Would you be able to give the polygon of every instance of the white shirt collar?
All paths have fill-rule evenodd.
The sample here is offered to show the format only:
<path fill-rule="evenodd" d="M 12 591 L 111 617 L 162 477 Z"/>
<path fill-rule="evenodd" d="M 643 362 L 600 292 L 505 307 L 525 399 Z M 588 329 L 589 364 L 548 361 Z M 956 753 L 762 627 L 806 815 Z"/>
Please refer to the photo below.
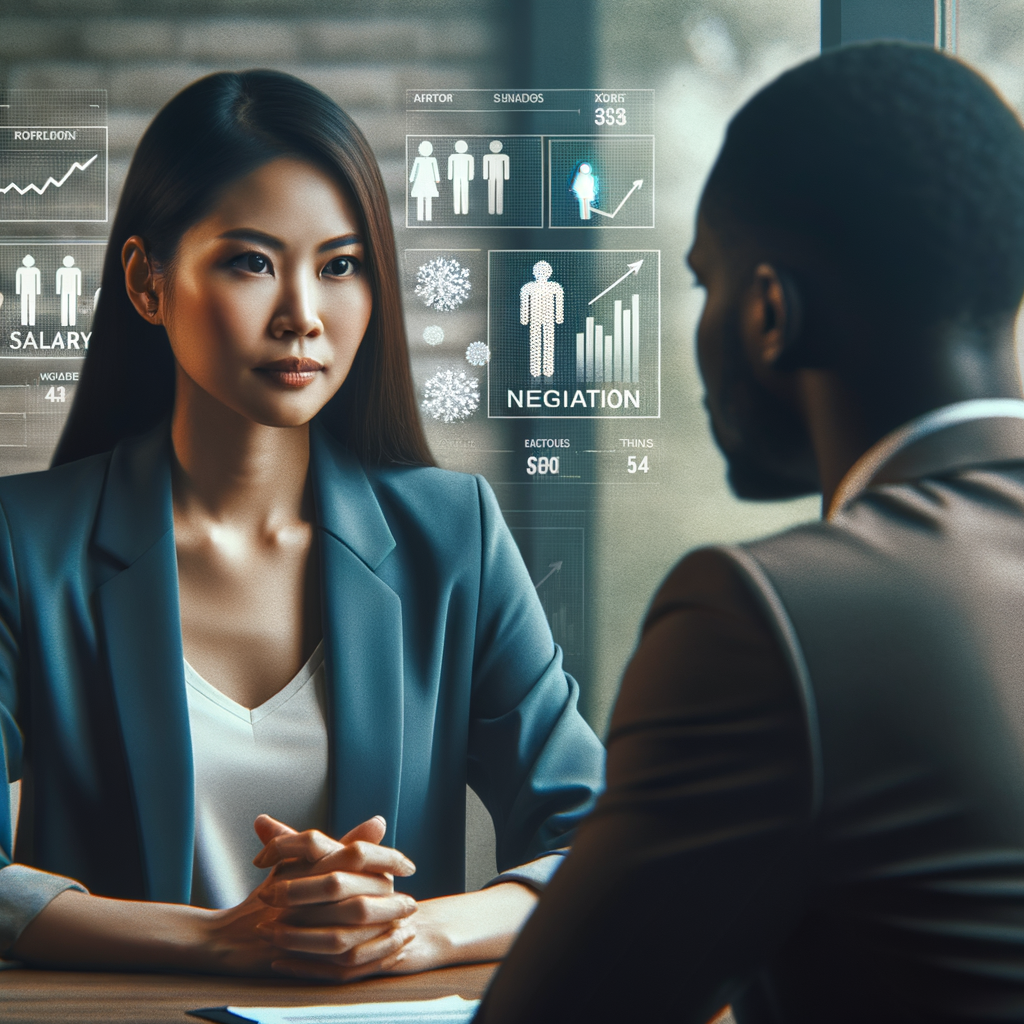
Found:
<path fill-rule="evenodd" d="M 975 399 L 951 404 L 928 412 L 904 424 L 881 439 L 858 459 L 843 478 L 834 494 L 825 518 L 831 520 L 858 498 L 885 463 L 901 451 L 925 437 L 951 426 L 969 421 L 992 418 L 1009 418 L 1024 419 L 1024 401 L 1015 399 Z"/>

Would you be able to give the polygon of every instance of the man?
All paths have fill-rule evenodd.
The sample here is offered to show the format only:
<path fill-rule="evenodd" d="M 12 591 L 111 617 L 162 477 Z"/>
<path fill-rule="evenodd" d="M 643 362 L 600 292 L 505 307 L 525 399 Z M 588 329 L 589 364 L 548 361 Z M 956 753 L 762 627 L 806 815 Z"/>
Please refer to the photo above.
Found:
<path fill-rule="evenodd" d="M 698 550 L 676 566 L 655 598 L 612 717 L 606 793 L 489 991 L 478 1021 L 704 1021 L 730 1001 L 740 1022 L 1024 1021 L 1024 411 L 1013 344 L 1013 321 L 1024 290 L 1024 129 L 984 80 L 956 61 L 923 47 L 874 43 L 832 52 L 781 76 L 737 114 L 705 189 L 689 263 L 708 294 L 697 337 L 711 423 L 737 495 L 763 498 L 821 491 L 826 520 L 739 548 Z"/>

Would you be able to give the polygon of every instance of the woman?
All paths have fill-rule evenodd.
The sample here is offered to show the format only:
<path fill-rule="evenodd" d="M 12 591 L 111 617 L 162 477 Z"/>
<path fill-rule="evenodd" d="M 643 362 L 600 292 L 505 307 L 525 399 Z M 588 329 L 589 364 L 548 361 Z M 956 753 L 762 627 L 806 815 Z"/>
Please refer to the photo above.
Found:
<path fill-rule="evenodd" d="M 433 147 L 429 141 L 424 140 L 418 146 L 418 155 L 414 161 L 409 181 L 412 183 L 411 195 L 417 199 L 417 221 L 432 220 L 432 199 L 440 195 L 436 186 L 440 181 L 439 169 L 436 158 L 432 157 Z"/>
<path fill-rule="evenodd" d="M 292 974 L 332 979 L 500 956 L 520 926 L 600 781 L 601 747 L 575 710 L 576 685 L 566 678 L 528 575 L 484 481 L 434 469 L 416 412 L 402 321 L 390 213 L 378 169 L 358 129 L 329 99 L 290 75 L 252 72 L 209 76 L 186 89 L 162 110 L 138 145 L 112 231 L 92 345 L 51 471 L 0 480 L 0 725 L 9 777 L 24 780 L 16 864 L 11 864 L 8 822 L 0 832 L 0 951 L 37 965 Z M 462 895 L 466 778 L 493 812 L 503 875 L 488 890 Z"/>

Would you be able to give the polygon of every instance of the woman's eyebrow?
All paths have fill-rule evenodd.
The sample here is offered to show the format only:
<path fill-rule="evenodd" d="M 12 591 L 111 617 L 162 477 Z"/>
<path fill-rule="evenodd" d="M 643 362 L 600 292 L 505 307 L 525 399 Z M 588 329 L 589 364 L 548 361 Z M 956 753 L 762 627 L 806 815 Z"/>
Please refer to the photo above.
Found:
<path fill-rule="evenodd" d="M 247 241 L 257 242 L 275 250 L 281 250 L 285 247 L 282 241 L 273 236 L 255 229 L 239 228 L 226 231 L 217 237 L 224 239 L 237 239 Z"/>
<path fill-rule="evenodd" d="M 361 243 L 361 237 L 356 233 L 351 233 L 338 237 L 325 242 L 319 246 L 318 252 L 324 252 L 336 248 Z"/>

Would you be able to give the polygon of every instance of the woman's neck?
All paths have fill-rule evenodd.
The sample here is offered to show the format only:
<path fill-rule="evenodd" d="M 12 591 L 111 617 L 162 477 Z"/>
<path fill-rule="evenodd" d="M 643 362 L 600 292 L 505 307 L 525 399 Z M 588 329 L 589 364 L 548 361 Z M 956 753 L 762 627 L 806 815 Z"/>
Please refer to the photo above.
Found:
<path fill-rule="evenodd" d="M 194 386 L 179 387 L 172 416 L 171 435 L 175 459 L 173 487 L 176 512 L 198 514 L 220 522 L 229 521 L 261 532 L 299 520 L 312 521 L 309 476 L 309 425 L 275 427 L 258 424 L 219 403 Z"/>

